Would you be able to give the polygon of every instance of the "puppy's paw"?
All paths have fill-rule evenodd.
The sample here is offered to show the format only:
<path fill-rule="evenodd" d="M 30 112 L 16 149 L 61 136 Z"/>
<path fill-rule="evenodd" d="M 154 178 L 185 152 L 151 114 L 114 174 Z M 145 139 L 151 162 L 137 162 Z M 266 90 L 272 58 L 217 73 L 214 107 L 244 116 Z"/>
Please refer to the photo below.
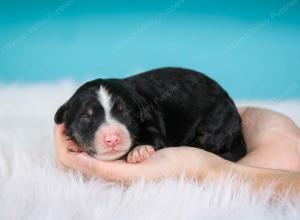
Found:
<path fill-rule="evenodd" d="M 141 145 L 137 146 L 129 152 L 128 156 L 127 157 L 127 162 L 132 163 L 137 163 L 141 162 L 145 160 L 155 153 L 155 151 L 153 147 L 149 145 Z"/>

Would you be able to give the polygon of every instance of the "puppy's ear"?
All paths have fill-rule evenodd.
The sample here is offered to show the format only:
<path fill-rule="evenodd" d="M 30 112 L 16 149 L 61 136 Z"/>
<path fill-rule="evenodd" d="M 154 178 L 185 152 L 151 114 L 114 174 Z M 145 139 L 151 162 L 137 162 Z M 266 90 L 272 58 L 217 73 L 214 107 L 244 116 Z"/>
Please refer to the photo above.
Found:
<path fill-rule="evenodd" d="M 64 122 L 65 122 L 68 112 L 68 106 L 66 102 L 65 104 L 60 107 L 57 111 L 54 117 L 54 120 L 56 124 L 60 124 Z"/>

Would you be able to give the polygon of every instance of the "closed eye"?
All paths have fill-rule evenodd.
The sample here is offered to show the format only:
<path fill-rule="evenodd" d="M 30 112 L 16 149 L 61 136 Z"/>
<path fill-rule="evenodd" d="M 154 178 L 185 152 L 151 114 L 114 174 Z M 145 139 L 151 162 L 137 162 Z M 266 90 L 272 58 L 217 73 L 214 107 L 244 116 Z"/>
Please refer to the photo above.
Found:
<path fill-rule="evenodd" d="M 127 111 L 127 109 L 126 105 L 122 104 L 118 103 L 120 104 L 116 104 L 115 107 L 115 109 L 118 111 L 123 112 Z"/>
<path fill-rule="evenodd" d="M 82 114 L 78 117 L 81 119 L 82 118 L 86 119 L 90 119 L 91 117 L 91 115 L 85 113 L 83 114 Z"/>
<path fill-rule="evenodd" d="M 92 118 L 90 117 L 94 116 L 95 111 L 94 110 L 94 109 L 90 107 L 86 109 L 86 111 L 79 115 L 79 118 Z"/>

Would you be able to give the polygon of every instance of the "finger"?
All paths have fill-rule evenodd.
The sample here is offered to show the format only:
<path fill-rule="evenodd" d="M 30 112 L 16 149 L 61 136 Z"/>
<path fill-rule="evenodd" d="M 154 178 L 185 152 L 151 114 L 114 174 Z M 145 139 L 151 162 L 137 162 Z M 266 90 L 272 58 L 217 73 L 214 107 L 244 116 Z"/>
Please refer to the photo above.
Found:
<path fill-rule="evenodd" d="M 82 152 L 82 151 L 79 147 L 74 141 L 69 138 L 69 140 L 68 138 L 65 142 L 65 144 L 68 150 L 75 152 Z"/>
<path fill-rule="evenodd" d="M 55 124 L 54 129 L 54 136 L 56 141 L 61 142 L 65 136 L 65 131 L 64 124 Z"/>
<path fill-rule="evenodd" d="M 72 141 L 70 137 L 66 135 L 65 128 L 64 124 L 54 125 L 54 132 L 56 147 L 59 148 L 61 146 L 63 146 L 69 150 L 76 152 L 81 152 L 80 148 Z"/>
<path fill-rule="evenodd" d="M 55 125 L 54 128 L 54 139 L 55 147 L 58 159 L 60 160 L 60 155 L 67 151 L 66 144 L 65 142 L 66 138 L 64 132 L 64 125 L 62 124 L 58 125 Z"/>
<path fill-rule="evenodd" d="M 63 124 L 59 124 L 54 126 L 54 141 L 55 145 L 56 155 L 57 165 L 58 163 L 60 167 L 66 167 L 64 168 L 68 167 L 66 166 L 69 159 L 68 153 L 70 152 L 69 148 L 71 147 L 72 149 L 73 144 L 69 137 L 67 137 L 65 133 L 65 129 Z"/>
<path fill-rule="evenodd" d="M 63 166 L 73 169 L 78 170 L 89 176 L 97 176 L 107 180 L 114 181 L 119 181 L 123 183 L 129 183 L 138 179 L 144 176 L 145 172 L 144 171 L 146 167 L 143 163 L 139 164 L 130 164 L 123 161 L 101 161 L 94 158 L 84 153 L 80 153 L 76 152 L 68 151 L 66 143 L 72 143 L 68 138 L 65 133 L 65 129 L 63 124 L 55 125 L 54 130 L 56 148 L 57 148 L 58 159 Z"/>

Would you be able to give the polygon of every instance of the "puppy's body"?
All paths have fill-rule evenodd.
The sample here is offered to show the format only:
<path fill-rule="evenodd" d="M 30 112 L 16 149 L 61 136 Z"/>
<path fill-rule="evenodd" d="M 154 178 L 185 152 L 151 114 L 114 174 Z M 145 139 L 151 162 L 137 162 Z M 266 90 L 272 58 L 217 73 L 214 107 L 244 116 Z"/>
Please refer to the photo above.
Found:
<path fill-rule="evenodd" d="M 175 146 L 189 146 L 201 148 L 217 154 L 229 160 L 236 161 L 246 154 L 246 150 L 240 128 L 241 122 L 238 112 L 233 102 L 226 92 L 214 81 L 203 74 L 190 70 L 179 68 L 161 68 L 123 79 L 100 79 L 89 82 L 80 87 L 66 104 L 61 107 L 56 114 L 55 120 L 58 124 L 64 122 L 68 133 L 74 141 L 86 151 L 92 154 L 106 155 L 105 159 L 115 159 L 123 157 L 137 145 L 150 145 L 156 150 L 166 147 Z M 88 112 L 90 116 L 86 117 Z M 80 115 L 84 115 L 83 119 Z"/>

